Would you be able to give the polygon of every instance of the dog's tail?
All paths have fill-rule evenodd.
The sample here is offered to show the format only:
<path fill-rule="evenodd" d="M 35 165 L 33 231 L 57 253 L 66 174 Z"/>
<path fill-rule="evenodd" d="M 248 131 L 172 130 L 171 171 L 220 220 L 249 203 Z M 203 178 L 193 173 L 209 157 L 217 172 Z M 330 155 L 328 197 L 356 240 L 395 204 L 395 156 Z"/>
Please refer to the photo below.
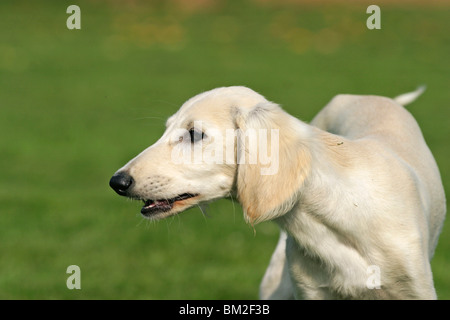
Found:
<path fill-rule="evenodd" d="M 423 86 L 419 86 L 415 91 L 402 94 L 394 98 L 392 99 L 399 104 L 404 106 L 409 104 L 413 102 L 425 91 L 426 87 L 425 85 L 421 85 Z"/>

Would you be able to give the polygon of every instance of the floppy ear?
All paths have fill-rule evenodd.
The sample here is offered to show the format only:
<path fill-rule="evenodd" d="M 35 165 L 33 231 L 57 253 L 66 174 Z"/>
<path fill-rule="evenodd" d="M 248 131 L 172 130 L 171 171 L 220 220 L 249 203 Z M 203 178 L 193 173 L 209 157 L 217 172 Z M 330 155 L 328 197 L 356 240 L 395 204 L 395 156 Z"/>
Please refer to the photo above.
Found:
<path fill-rule="evenodd" d="M 238 171 L 236 180 L 238 197 L 244 211 L 246 221 L 253 224 L 272 219 L 284 214 L 292 208 L 297 200 L 299 191 L 309 171 L 311 159 L 306 143 L 308 132 L 308 126 L 285 112 L 278 105 L 268 102 L 263 102 L 250 109 L 236 108 L 235 123 L 238 129 L 237 150 Z"/>

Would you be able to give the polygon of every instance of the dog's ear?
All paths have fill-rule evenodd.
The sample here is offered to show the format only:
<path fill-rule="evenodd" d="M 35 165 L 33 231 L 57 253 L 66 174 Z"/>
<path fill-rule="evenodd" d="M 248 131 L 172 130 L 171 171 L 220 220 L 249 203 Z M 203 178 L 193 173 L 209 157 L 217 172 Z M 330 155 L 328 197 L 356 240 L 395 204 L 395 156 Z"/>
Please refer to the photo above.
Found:
<path fill-rule="evenodd" d="M 309 171 L 311 162 L 309 150 L 306 146 L 308 131 L 308 126 L 286 113 L 278 105 L 268 102 L 257 104 L 252 109 L 236 108 L 234 116 L 236 126 L 238 130 L 236 146 L 237 154 L 237 177 L 236 181 L 238 198 L 243 208 L 246 220 L 253 225 L 262 221 L 273 219 L 284 214 L 292 208 L 297 200 L 299 190 Z"/>

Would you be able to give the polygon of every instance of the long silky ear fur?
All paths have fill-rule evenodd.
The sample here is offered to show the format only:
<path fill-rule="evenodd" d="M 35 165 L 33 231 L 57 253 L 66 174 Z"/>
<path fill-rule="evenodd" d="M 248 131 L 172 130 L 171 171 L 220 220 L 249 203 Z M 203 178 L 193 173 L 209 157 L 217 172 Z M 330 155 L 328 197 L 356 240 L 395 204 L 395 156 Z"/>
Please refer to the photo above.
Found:
<path fill-rule="evenodd" d="M 250 138 L 244 134 L 249 130 L 258 131 L 265 129 L 267 133 L 268 144 L 277 143 L 277 141 L 271 141 L 271 129 L 278 129 L 278 170 L 275 174 L 263 175 L 261 169 L 265 167 L 261 163 L 258 150 L 257 163 L 249 163 L 248 159 L 238 165 L 237 179 L 236 179 L 238 198 L 243 208 L 246 221 L 253 225 L 260 222 L 273 219 L 286 213 L 294 206 L 298 199 L 300 189 L 310 169 L 311 158 L 307 144 L 308 126 L 286 113 L 277 105 L 269 102 L 261 103 L 250 109 L 237 109 L 235 116 L 235 123 L 239 131 L 238 138 L 242 140 Z M 238 147 L 238 154 L 248 155 L 250 149 L 248 143 L 241 143 L 242 148 Z"/>

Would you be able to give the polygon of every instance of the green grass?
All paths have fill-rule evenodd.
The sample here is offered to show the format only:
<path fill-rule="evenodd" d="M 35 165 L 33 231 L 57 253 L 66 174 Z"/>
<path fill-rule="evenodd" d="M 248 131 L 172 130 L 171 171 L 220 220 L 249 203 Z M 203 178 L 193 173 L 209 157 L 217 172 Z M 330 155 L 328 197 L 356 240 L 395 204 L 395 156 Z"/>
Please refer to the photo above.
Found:
<path fill-rule="evenodd" d="M 450 188 L 449 145 L 450 57 L 450 6 L 382 6 L 382 30 L 369 31 L 365 26 L 367 4 L 338 5 L 260 4 L 256 1 L 231 2 L 219 1 L 210 6 L 178 5 L 174 2 L 139 2 L 135 5 L 110 1 L 81 1 L 82 30 L 67 30 L 66 25 L 68 3 L 44 1 L 1 1 L 0 6 L 0 234 L 0 299 L 257 299 L 258 286 L 278 237 L 277 226 L 266 222 L 253 229 L 244 223 L 240 206 L 225 199 L 211 204 L 205 217 L 197 207 L 160 223 L 151 223 L 139 217 L 140 204 L 118 197 L 108 186 L 109 178 L 119 167 L 157 139 L 164 130 L 164 122 L 185 100 L 202 91 L 225 85 L 247 85 L 283 106 L 291 114 L 308 121 L 337 93 L 361 93 L 395 96 L 424 83 L 428 86 L 426 93 L 409 108 L 416 117 L 440 167 L 446 190 Z M 432 264 L 437 292 L 440 299 L 450 299 L 450 227 L 446 223 Z M 81 267 L 81 290 L 68 290 L 66 268 L 73 263 Z"/>

